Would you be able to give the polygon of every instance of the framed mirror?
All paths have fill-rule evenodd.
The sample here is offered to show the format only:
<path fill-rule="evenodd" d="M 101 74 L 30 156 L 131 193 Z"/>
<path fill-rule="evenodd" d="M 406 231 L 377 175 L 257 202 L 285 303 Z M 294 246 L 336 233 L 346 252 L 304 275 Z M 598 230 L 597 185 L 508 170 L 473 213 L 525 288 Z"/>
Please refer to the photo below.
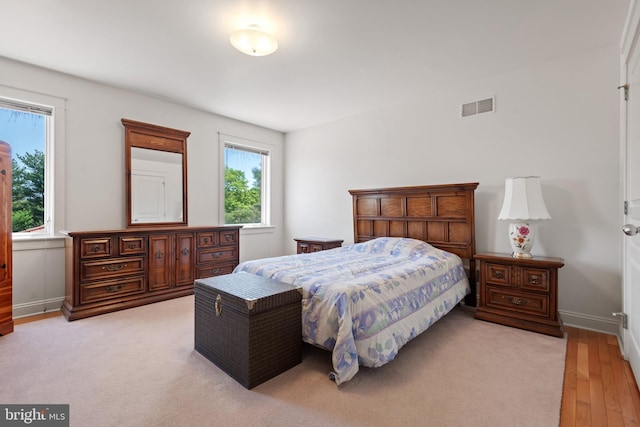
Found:
<path fill-rule="evenodd" d="M 122 122 L 125 128 L 125 163 L 127 210 L 127 226 L 188 225 L 187 210 L 187 151 L 186 142 L 190 132 L 183 131 L 130 120 L 122 118 Z"/>

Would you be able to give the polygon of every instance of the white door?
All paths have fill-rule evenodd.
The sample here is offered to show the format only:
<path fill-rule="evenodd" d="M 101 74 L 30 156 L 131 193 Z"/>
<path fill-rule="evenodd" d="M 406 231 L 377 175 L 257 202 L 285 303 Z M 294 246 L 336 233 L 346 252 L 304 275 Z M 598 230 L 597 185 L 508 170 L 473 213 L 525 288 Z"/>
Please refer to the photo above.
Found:
<path fill-rule="evenodd" d="M 621 335 L 623 342 L 623 353 L 629 361 L 637 383 L 640 383 L 640 232 L 638 228 L 640 224 L 640 44 L 637 40 L 640 29 L 640 14 L 636 0 L 631 3 L 630 25 L 626 26 L 622 42 L 623 49 L 622 56 L 621 78 L 628 83 L 628 88 L 621 88 L 621 100 L 626 91 L 628 95 L 627 100 L 622 102 L 621 117 L 623 184 L 623 195 L 627 205 L 625 214 L 623 231 L 628 235 L 623 238 L 623 312 L 626 313 L 627 327 L 624 328 L 621 321 Z"/>
<path fill-rule="evenodd" d="M 165 214 L 166 210 L 165 203 L 165 181 L 164 177 L 160 176 L 137 174 L 131 174 L 131 184 L 132 200 L 136 200 L 132 207 L 132 222 L 135 223 L 139 222 L 144 223 L 161 222 L 165 221 Z"/>

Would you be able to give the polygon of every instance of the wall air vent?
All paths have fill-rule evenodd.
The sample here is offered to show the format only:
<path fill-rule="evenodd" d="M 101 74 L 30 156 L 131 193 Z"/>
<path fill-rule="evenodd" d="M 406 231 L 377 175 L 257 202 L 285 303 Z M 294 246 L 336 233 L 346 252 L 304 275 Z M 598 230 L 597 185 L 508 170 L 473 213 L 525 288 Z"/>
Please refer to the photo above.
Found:
<path fill-rule="evenodd" d="M 495 111 L 495 97 L 492 97 L 464 104 L 461 107 L 461 117 L 467 117 L 483 113 Z"/>

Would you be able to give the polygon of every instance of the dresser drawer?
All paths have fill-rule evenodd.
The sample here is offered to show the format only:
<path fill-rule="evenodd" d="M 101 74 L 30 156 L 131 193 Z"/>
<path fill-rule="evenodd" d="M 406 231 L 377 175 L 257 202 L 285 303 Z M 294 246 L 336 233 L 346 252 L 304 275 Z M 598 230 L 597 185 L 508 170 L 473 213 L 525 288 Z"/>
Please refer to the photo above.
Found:
<path fill-rule="evenodd" d="M 130 295 L 141 293 L 145 291 L 145 281 L 143 276 L 107 281 L 103 281 L 82 285 L 80 289 L 80 299 L 81 303 L 91 303 L 100 301 L 109 300 L 120 297 Z"/>
<path fill-rule="evenodd" d="M 141 274 L 145 272 L 145 257 L 130 257 L 128 258 L 112 258 L 108 259 L 82 262 L 80 268 L 80 280 L 84 281 L 102 279 L 118 277 L 135 274 Z"/>
<path fill-rule="evenodd" d="M 214 247 L 217 246 L 218 240 L 218 232 L 197 232 L 197 247 L 200 248 Z"/>
<path fill-rule="evenodd" d="M 146 240 L 145 236 L 120 236 L 118 240 L 119 242 L 120 255 L 144 254 L 146 250 Z"/>
<path fill-rule="evenodd" d="M 222 248 L 207 250 L 199 250 L 197 253 L 197 264 L 201 264 L 210 263 L 215 261 L 224 262 L 229 262 L 237 260 L 238 256 L 237 247 L 230 247 L 222 250 Z"/>
<path fill-rule="evenodd" d="M 234 230 L 235 231 L 223 231 L 219 232 L 219 242 L 220 246 L 225 246 L 236 245 L 238 242 L 238 236 L 239 236 L 238 232 Z"/>
<path fill-rule="evenodd" d="M 489 307 L 512 311 L 525 314 L 546 317 L 550 317 L 549 297 L 548 295 L 532 293 L 506 291 L 504 288 L 486 285 L 485 290 L 485 296 L 486 306 Z"/>
<path fill-rule="evenodd" d="M 484 267 L 485 282 L 496 285 L 507 286 L 511 286 L 511 270 L 509 266 L 504 265 L 500 264 L 486 263 L 485 262 Z"/>
<path fill-rule="evenodd" d="M 202 265 L 197 267 L 197 279 L 210 277 L 215 276 L 228 274 L 232 273 L 235 267 L 235 264 L 228 264 L 224 265 L 214 264 L 208 265 Z"/>
<path fill-rule="evenodd" d="M 111 238 L 107 237 L 103 238 L 91 238 L 81 239 L 80 244 L 80 253 L 81 258 L 92 258 L 108 256 L 112 256 Z"/>
<path fill-rule="evenodd" d="M 550 291 L 549 271 L 547 270 L 528 268 L 522 268 L 522 277 L 521 288 L 525 290 L 530 290 L 548 292 Z"/>

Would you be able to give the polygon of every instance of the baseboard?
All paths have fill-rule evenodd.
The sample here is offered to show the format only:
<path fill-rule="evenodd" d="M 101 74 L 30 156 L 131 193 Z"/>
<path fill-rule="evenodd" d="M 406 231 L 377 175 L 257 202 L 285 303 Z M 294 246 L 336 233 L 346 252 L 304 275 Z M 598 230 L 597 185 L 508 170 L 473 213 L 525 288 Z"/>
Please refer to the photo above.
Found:
<path fill-rule="evenodd" d="M 572 312 L 560 310 L 558 310 L 564 325 L 589 330 L 617 336 L 619 335 L 619 324 L 618 320 Z"/>
<path fill-rule="evenodd" d="M 14 319 L 46 313 L 55 311 L 59 311 L 65 297 L 57 297 L 59 298 L 45 299 L 47 300 L 34 301 L 27 303 L 13 305 L 13 317 Z"/>

